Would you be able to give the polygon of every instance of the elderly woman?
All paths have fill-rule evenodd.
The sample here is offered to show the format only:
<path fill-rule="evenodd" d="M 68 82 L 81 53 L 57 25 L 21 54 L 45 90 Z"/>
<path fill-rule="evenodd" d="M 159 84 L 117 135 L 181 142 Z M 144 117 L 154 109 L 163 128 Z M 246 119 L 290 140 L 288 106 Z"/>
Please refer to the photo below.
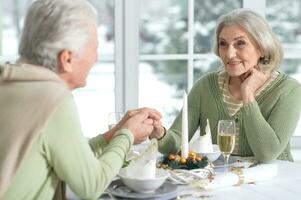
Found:
<path fill-rule="evenodd" d="M 118 125 L 106 133 L 91 139 L 88 144 L 82 133 L 76 109 L 71 90 L 85 85 L 87 75 L 97 58 L 97 52 L 96 13 L 92 6 L 85 0 L 36 0 L 30 7 L 27 13 L 19 48 L 20 60 L 15 64 L 7 64 L 0 67 L 0 172 L 0 199 L 4 200 L 23 199 L 39 199 L 43 200 L 63 198 L 60 185 L 61 180 L 66 182 L 75 193 L 82 199 L 97 199 L 109 184 L 119 171 L 123 164 L 125 156 L 133 144 L 143 141 L 153 130 L 153 120 L 160 120 L 160 114 L 153 110 L 145 108 L 128 112 Z"/>
<path fill-rule="evenodd" d="M 237 128 L 236 146 L 233 153 L 240 156 L 254 156 L 259 162 L 266 162 L 275 159 L 293 161 L 290 149 L 290 139 L 293 134 L 297 124 L 300 112 L 301 98 L 301 88 L 299 83 L 295 80 L 282 73 L 277 71 L 282 59 L 283 54 L 281 45 L 264 18 L 250 10 L 244 9 L 238 9 L 220 17 L 217 24 L 214 40 L 215 40 L 214 51 L 217 56 L 222 60 L 223 66 L 221 70 L 208 74 L 198 80 L 190 91 L 188 98 L 188 113 L 189 129 L 190 139 L 199 126 L 203 134 L 207 118 L 210 120 L 213 144 L 217 142 L 217 125 L 219 120 L 224 119 L 230 119 L 235 120 Z M 181 114 L 179 114 L 169 130 L 167 131 L 158 123 L 151 136 L 160 139 L 159 148 L 162 153 L 174 153 L 179 150 L 181 141 Z"/>

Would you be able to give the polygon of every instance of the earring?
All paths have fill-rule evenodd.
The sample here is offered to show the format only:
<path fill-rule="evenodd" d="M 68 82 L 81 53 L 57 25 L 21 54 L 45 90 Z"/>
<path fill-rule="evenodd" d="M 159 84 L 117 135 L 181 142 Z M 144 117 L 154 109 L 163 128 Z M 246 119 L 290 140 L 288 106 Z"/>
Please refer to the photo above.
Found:
<path fill-rule="evenodd" d="M 264 57 L 260 57 L 259 62 L 264 65 L 265 65 L 269 64 L 270 60 L 269 58 Z"/>

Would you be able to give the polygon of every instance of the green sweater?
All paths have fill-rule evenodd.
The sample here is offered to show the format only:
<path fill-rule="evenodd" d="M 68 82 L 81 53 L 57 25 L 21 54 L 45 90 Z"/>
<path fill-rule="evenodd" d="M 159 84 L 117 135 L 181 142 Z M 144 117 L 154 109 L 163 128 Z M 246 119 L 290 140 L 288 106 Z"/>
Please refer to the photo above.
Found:
<path fill-rule="evenodd" d="M 14 180 L 4 195 L 2 200 L 22 199 L 24 200 L 39 199 L 43 200 L 52 199 L 59 180 L 62 180 L 67 183 L 77 196 L 83 199 L 97 199 L 116 175 L 122 167 L 125 155 L 130 148 L 133 142 L 133 137 L 130 131 L 123 129 L 116 133 L 109 144 L 106 143 L 101 135 L 89 140 L 90 146 L 82 134 L 78 116 L 73 99 L 68 97 L 64 101 L 53 115 L 44 129 L 30 148 L 20 167 L 17 172 Z"/>
<path fill-rule="evenodd" d="M 0 68 L 0 92 L 1 108 L 0 116 L 1 120 L 0 139 L 0 163 L 4 163 L 4 166 L 0 165 L 2 174 L 3 169 L 7 169 L 13 159 L 5 153 L 9 149 L 5 143 L 11 142 L 17 147 L 22 149 L 14 149 L 9 155 L 19 156 L 24 152 L 24 157 L 19 157 L 20 164 L 17 169 L 3 194 L 0 198 L 2 200 L 14 200 L 16 199 L 29 200 L 33 199 L 42 200 L 52 199 L 58 184 L 60 180 L 66 182 L 78 197 L 85 199 L 97 199 L 106 188 L 122 167 L 125 156 L 131 147 L 134 141 L 133 135 L 129 130 L 125 129 L 120 130 L 114 134 L 109 144 L 106 143 L 102 135 L 100 135 L 88 141 L 83 136 L 77 111 L 73 98 L 69 90 L 65 96 L 60 95 L 59 101 L 51 101 L 56 102 L 54 111 L 39 115 L 35 107 L 38 107 L 43 113 L 46 108 L 41 106 L 33 106 L 39 103 L 40 100 L 49 101 L 42 97 L 46 96 L 46 99 L 50 99 L 53 90 L 57 91 L 65 87 L 56 74 L 42 67 L 32 66 L 24 64 L 17 64 L 17 66 L 8 66 L 4 68 Z M 24 139 L 24 143 L 17 145 L 22 135 L 29 136 Z M 43 121 L 32 126 L 24 127 L 28 124 L 32 124 L 33 121 Z M 36 119 L 36 115 L 41 116 L 42 119 Z M 29 132 L 38 132 L 38 134 L 33 135 Z M 36 112 L 30 112 L 35 108 Z M 16 110 L 15 107 L 22 110 Z M 18 150 L 23 152 L 14 152 Z M 25 134 L 23 130 L 27 130 Z M 47 118 L 44 124 L 45 117 Z"/>
<path fill-rule="evenodd" d="M 191 139 L 196 130 L 200 127 L 202 135 L 205 133 L 206 119 L 210 120 L 212 139 L 213 143 L 217 144 L 217 125 L 219 120 L 224 119 L 233 119 L 240 125 L 239 156 L 254 156 L 260 162 L 267 162 L 274 159 L 293 161 L 290 149 L 290 139 L 293 134 L 299 119 L 301 104 L 301 88 L 299 83 L 295 80 L 281 73 L 260 95 L 256 97 L 256 101 L 243 106 L 234 117 L 230 117 L 222 99 L 222 93 L 218 85 L 218 72 L 213 72 L 199 79 L 192 88 L 188 96 L 188 115 L 189 139 Z M 182 117 L 180 113 L 176 118 L 174 122 L 164 138 L 159 143 L 159 149 L 161 153 L 165 154 L 178 152 L 181 145 L 181 121 Z"/>

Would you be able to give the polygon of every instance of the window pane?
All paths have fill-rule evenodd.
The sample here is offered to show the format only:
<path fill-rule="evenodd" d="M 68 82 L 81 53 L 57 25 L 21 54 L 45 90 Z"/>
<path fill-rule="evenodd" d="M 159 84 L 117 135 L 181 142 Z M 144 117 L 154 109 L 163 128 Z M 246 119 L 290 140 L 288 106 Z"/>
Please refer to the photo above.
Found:
<path fill-rule="evenodd" d="M 95 0 L 89 0 L 90 3 L 96 8 L 98 15 L 98 35 L 99 45 L 98 52 L 100 56 L 100 57 L 109 55 L 110 56 L 114 54 L 114 0 L 101 0 L 103 1 Z"/>
<path fill-rule="evenodd" d="M 115 106 L 114 85 L 114 63 L 110 62 L 102 62 L 96 64 L 92 69 L 88 78 L 86 87 L 78 89 L 73 92 L 78 109 L 79 114 L 83 131 L 86 137 L 92 137 L 107 130 L 107 117 L 109 113 L 114 111 Z"/>
<path fill-rule="evenodd" d="M 113 59 L 114 51 L 114 0 L 104 0 L 100 1 L 96 0 L 88 0 L 94 5 L 98 12 L 98 34 L 99 46 L 98 51 L 100 62 L 93 67 L 87 79 L 87 86 L 84 88 L 78 89 L 74 91 L 74 95 L 78 108 L 84 134 L 88 137 L 92 137 L 99 133 L 104 132 L 107 128 L 107 116 L 109 112 L 113 112 L 115 107 L 114 88 L 114 57 Z M 26 1 L 20 0 L 11 1 L 5 0 L 3 3 L 3 16 L 1 16 L 3 21 L 3 36 L 2 40 L 3 56 L 4 61 L 14 61 L 17 57 L 18 40 L 23 23 L 25 12 L 31 0 Z M 103 57 L 110 59 L 103 60 Z"/>
<path fill-rule="evenodd" d="M 286 0 L 266 0 L 266 17 L 273 30 L 278 36 L 282 43 L 284 48 L 284 53 L 285 59 L 281 65 L 280 70 L 293 77 L 301 83 L 301 19 L 301 2 L 298 0 L 284 1 Z M 301 121 L 300 119 L 294 135 L 301 135 Z"/>
<path fill-rule="evenodd" d="M 171 60 L 169 61 L 155 61 L 141 62 L 139 68 L 139 107 L 146 107 L 144 106 L 155 108 L 161 112 L 164 116 L 162 120 L 164 125 L 167 127 L 169 127 L 173 121 L 176 115 L 182 107 L 182 101 L 183 91 L 186 90 L 187 92 L 187 62 L 180 60 Z"/>
<path fill-rule="evenodd" d="M 18 39 L 20 36 L 21 31 L 23 24 L 23 20 L 26 10 L 27 7 L 30 1 L 25 1 L 17 0 L 13 1 L 5 0 L 6 1 L 2 1 L 3 10 L 2 15 L 2 21 L 3 25 L 2 30 L 2 45 L 3 61 L 14 61 L 18 56 Z"/>
<path fill-rule="evenodd" d="M 212 54 L 212 56 L 208 56 L 200 59 L 195 60 L 194 63 L 194 82 L 196 82 L 199 78 L 208 73 L 214 71 L 218 70 L 222 65 L 220 59 L 216 56 Z"/>
<path fill-rule="evenodd" d="M 81 122 L 83 131 L 86 137 L 92 137 L 107 130 L 107 117 L 109 112 L 114 112 L 115 108 L 115 92 L 114 94 L 115 87 L 114 74 L 115 66 L 113 61 L 114 49 L 114 0 L 89 0 L 97 10 L 98 14 L 98 37 L 99 43 L 98 54 L 99 62 L 94 66 L 90 72 L 87 80 L 87 84 L 84 88 L 78 89 L 74 92 L 75 99 L 77 104 Z M 109 61 L 102 59 L 108 57 L 110 57 Z"/>
<path fill-rule="evenodd" d="M 218 0 L 212 0 L 208 1 L 200 0 L 195 0 L 195 23 L 194 27 L 195 31 L 195 42 L 194 49 L 195 53 L 207 53 L 211 52 L 215 27 L 217 18 L 221 15 L 231 11 L 231 10 L 242 7 L 241 0 L 226 0 L 222 1 Z"/>
<path fill-rule="evenodd" d="M 141 0 L 140 39 L 140 50 L 141 54 L 168 54 L 183 53 L 187 53 L 187 1 L 179 0 L 151 0 L 153 1 L 145 0 Z"/>
<path fill-rule="evenodd" d="M 22 1 L 24 0 L 16 0 L 12 1 L 6 0 L 2 2 L 3 6 L 3 14 L 2 18 L 3 24 L 3 28 L 2 32 L 3 36 L 2 41 L 3 57 L 7 60 L 13 60 L 17 58 L 18 46 L 18 39 L 20 35 L 23 25 L 23 21 L 26 13 L 26 10 L 32 0 Z M 101 56 L 106 55 L 114 55 L 114 20 L 114 0 L 105 0 L 101 1 L 95 0 L 89 0 L 96 9 L 98 13 L 98 28 L 99 42 L 102 47 L 97 50 Z"/>
<path fill-rule="evenodd" d="M 266 17 L 273 29 L 278 35 L 281 41 L 285 43 L 301 43 L 301 1 L 299 0 L 292 0 L 288 1 L 284 0 L 266 0 Z"/>

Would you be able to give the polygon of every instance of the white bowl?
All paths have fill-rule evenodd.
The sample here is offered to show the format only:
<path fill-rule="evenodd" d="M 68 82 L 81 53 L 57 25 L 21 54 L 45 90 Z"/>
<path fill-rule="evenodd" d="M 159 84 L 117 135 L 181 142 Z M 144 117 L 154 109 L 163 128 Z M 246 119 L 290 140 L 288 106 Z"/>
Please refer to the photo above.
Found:
<path fill-rule="evenodd" d="M 201 152 L 197 152 L 197 154 L 203 155 L 208 157 L 209 161 L 213 162 L 218 159 L 221 154 L 220 149 L 219 151 L 219 146 L 215 144 L 213 144 L 213 152 L 211 153 Z"/>
<path fill-rule="evenodd" d="M 129 188 L 134 191 L 140 193 L 147 193 L 152 192 L 160 187 L 166 180 L 169 176 L 170 175 L 169 172 L 163 169 L 156 169 L 156 177 L 153 179 L 144 179 L 131 177 L 127 177 L 126 174 L 126 170 L 124 167 L 119 173 L 118 175 L 121 179 L 124 184 Z"/>

